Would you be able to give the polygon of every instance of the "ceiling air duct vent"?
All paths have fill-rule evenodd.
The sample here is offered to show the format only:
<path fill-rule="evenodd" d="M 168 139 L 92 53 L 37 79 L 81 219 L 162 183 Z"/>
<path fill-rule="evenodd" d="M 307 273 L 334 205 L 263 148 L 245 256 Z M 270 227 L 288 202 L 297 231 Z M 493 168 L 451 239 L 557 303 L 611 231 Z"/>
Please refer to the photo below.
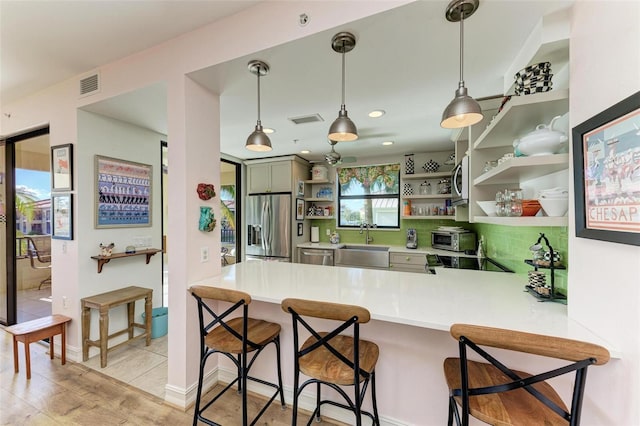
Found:
<path fill-rule="evenodd" d="M 303 124 L 317 122 L 323 122 L 324 120 L 320 115 L 316 113 L 316 114 L 294 117 L 290 117 L 287 119 L 291 121 L 295 124 Z"/>
<path fill-rule="evenodd" d="M 90 75 L 80 80 L 79 93 L 81 97 L 89 96 L 100 91 L 100 82 L 99 75 L 97 72 L 96 74 Z"/>

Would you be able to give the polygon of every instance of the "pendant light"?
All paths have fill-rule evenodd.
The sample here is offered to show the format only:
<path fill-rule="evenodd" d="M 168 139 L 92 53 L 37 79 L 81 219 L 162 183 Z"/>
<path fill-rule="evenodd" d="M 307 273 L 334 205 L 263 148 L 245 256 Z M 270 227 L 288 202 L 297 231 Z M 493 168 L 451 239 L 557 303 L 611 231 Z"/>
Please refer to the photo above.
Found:
<path fill-rule="evenodd" d="M 260 118 L 260 77 L 267 75 L 269 71 L 269 67 L 265 62 L 258 60 L 253 60 L 248 63 L 248 68 L 251 73 L 257 76 L 257 123 L 254 131 L 247 139 L 245 147 L 249 150 L 260 152 L 266 152 L 272 150 L 271 142 L 268 136 L 264 133 Z"/>
<path fill-rule="evenodd" d="M 345 105 L 345 54 L 355 48 L 356 42 L 355 36 L 348 32 L 341 32 L 332 37 L 332 49 L 336 52 L 342 54 L 342 102 L 338 117 L 330 127 L 328 136 L 329 140 L 340 142 L 353 141 L 358 138 L 357 129 L 355 125 L 348 116 Z"/>
<path fill-rule="evenodd" d="M 455 97 L 444 110 L 441 123 L 441 127 L 451 129 L 465 127 L 475 124 L 483 118 L 481 107 L 472 97 L 468 96 L 463 77 L 463 44 L 464 40 L 463 23 L 464 19 L 472 15 L 477 9 L 479 5 L 479 0 L 453 0 L 449 5 L 446 11 L 446 19 L 451 22 L 460 22 L 460 77 L 459 86 L 455 93 Z"/>

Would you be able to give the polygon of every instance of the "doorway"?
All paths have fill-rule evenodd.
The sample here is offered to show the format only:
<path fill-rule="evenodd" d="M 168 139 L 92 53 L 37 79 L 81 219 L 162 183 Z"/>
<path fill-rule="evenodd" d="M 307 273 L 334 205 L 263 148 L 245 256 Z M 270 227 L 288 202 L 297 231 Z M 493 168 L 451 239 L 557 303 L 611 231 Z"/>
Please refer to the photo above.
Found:
<path fill-rule="evenodd" d="M 0 244 L 3 256 L 6 260 L 0 276 L 0 323 L 9 325 L 51 315 L 51 212 L 50 189 L 51 185 L 49 128 L 45 127 L 34 131 L 6 138 L 1 148 L 2 164 L 3 169 L 0 173 Z"/>
<path fill-rule="evenodd" d="M 224 266 L 241 261 L 241 231 L 242 227 L 241 220 L 241 190 L 241 164 L 225 159 L 221 159 L 220 195 L 221 205 L 221 260 L 222 266 Z"/>

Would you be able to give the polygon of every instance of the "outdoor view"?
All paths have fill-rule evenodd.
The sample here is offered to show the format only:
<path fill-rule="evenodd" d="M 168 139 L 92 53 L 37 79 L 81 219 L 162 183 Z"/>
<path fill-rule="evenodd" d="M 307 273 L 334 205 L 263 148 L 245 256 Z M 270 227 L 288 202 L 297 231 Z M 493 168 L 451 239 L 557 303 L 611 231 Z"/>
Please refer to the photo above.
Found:
<path fill-rule="evenodd" d="M 26 235 L 47 235 L 51 234 L 51 226 L 50 173 L 42 171 L 21 169 L 17 168 L 15 171 L 16 181 L 16 234 L 18 237 Z"/>
<path fill-rule="evenodd" d="M 400 168 L 399 164 L 382 165 L 342 168 L 338 169 L 339 189 L 339 227 L 358 227 L 363 223 L 373 224 L 383 228 L 399 228 L 399 178 Z"/>

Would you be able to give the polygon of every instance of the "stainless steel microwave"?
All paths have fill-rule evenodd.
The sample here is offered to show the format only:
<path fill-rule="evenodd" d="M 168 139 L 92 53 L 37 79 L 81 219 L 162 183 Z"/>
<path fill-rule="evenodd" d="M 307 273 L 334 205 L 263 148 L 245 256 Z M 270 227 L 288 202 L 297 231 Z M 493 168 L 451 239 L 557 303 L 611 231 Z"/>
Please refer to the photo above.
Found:
<path fill-rule="evenodd" d="M 458 252 L 463 252 L 466 250 L 476 250 L 476 234 L 467 230 L 458 231 L 440 230 L 438 229 L 431 232 L 431 242 L 432 248 Z"/>
<path fill-rule="evenodd" d="M 456 206 L 468 204 L 469 190 L 469 157 L 465 155 L 460 162 L 456 165 L 452 171 L 452 179 L 451 177 L 452 186 L 451 195 L 452 205 Z"/>

